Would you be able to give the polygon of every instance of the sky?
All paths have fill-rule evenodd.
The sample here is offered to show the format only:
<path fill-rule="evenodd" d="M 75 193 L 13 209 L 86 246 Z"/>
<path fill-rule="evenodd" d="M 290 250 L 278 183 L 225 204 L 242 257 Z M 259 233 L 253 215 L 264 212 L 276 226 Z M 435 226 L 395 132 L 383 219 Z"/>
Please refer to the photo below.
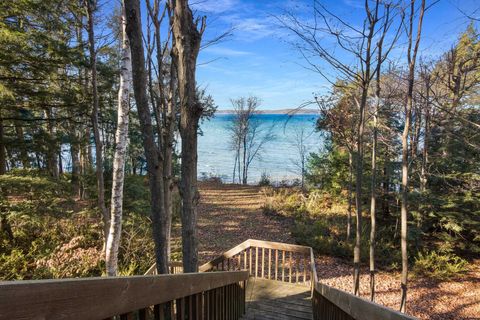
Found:
<path fill-rule="evenodd" d="M 312 19 L 312 0 L 288 0 L 282 1 L 264 0 L 194 0 L 190 2 L 196 15 L 207 15 L 207 27 L 203 41 L 207 42 L 228 30 L 234 28 L 231 36 L 221 42 L 201 50 L 198 60 L 197 81 L 200 86 L 207 88 L 207 92 L 212 95 L 219 109 L 231 109 L 230 99 L 251 95 L 258 96 L 262 102 L 261 109 L 268 110 L 274 109 L 295 108 L 307 101 L 312 101 L 314 94 L 325 94 L 330 87 L 329 82 L 319 74 L 308 69 L 308 65 L 293 44 L 295 37 L 282 27 L 277 19 L 287 12 L 292 12 L 301 19 L 308 21 Z M 464 13 L 478 15 L 479 0 L 441 0 L 428 9 L 425 15 L 422 41 L 420 47 L 420 54 L 430 60 L 439 56 L 453 45 L 461 32 L 465 30 L 469 22 Z M 363 0 L 322 0 L 322 4 L 331 11 L 357 26 L 361 25 L 364 18 Z M 404 57 L 405 40 L 401 39 L 392 52 L 391 57 Z M 329 66 L 319 61 L 321 68 L 334 77 L 334 73 Z M 435 1 L 427 0 L 427 6 Z"/>

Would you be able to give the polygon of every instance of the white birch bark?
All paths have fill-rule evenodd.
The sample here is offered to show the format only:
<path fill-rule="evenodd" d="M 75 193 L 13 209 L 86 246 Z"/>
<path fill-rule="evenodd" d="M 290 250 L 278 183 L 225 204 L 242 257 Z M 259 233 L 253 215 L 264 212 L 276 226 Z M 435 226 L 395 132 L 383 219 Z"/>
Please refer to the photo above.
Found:
<path fill-rule="evenodd" d="M 124 172 L 128 139 L 129 113 L 129 100 L 131 77 L 132 72 L 131 65 L 131 54 L 129 42 L 126 33 L 126 18 L 124 6 L 122 4 L 122 62 L 120 78 L 120 83 L 118 95 L 118 113 L 116 135 L 116 144 L 113 165 L 111 209 L 111 220 L 107 242 L 106 253 L 106 267 L 108 276 L 116 276 L 118 271 L 118 252 L 121 236 L 122 220 L 123 198 Z"/>

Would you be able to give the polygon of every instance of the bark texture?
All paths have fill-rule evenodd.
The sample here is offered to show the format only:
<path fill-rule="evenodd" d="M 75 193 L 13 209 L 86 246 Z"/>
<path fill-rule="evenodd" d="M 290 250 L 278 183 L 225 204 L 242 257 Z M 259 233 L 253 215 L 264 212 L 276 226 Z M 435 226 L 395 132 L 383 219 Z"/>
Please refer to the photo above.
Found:
<path fill-rule="evenodd" d="M 138 111 L 147 166 L 147 171 L 149 179 L 149 186 L 151 194 L 151 213 L 154 243 L 155 243 L 156 266 L 159 273 L 168 273 L 168 241 L 166 229 L 167 222 L 164 207 L 163 160 L 155 141 L 153 128 L 147 93 L 147 73 L 145 67 L 144 49 L 142 35 L 142 27 L 139 0 L 125 0 L 125 10 L 127 19 L 126 30 L 130 44 L 132 57 L 132 74 L 133 90 Z"/>
<path fill-rule="evenodd" d="M 205 26 L 205 18 L 198 27 L 199 21 L 195 21 L 187 0 L 172 0 L 173 17 L 172 22 L 172 27 L 174 43 L 173 52 L 174 63 L 177 70 L 178 89 L 180 104 L 180 124 L 179 129 L 182 141 L 181 152 L 181 172 L 180 193 L 182 200 L 182 247 L 184 272 L 198 272 L 198 249 L 196 229 L 197 221 L 197 206 L 199 198 L 197 183 L 197 144 L 198 124 L 203 110 L 196 97 L 196 83 L 195 78 L 196 62 L 200 47 L 201 39 Z"/>
<path fill-rule="evenodd" d="M 4 140 L 4 131 L 3 120 L 0 113 L 0 175 L 2 175 L 6 173 L 7 165 L 6 152 Z"/>

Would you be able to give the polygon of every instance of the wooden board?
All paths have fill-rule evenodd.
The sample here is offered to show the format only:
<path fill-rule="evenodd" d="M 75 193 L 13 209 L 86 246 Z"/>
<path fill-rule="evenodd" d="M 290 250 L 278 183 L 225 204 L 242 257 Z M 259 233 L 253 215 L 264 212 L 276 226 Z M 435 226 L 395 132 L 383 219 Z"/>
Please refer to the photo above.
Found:
<path fill-rule="evenodd" d="M 28 319 L 102 319 L 170 301 L 189 296 L 205 291 L 248 280 L 248 272 L 244 271 L 197 273 L 170 275 L 99 278 L 51 280 L 0 282 L 0 320 Z"/>
<path fill-rule="evenodd" d="M 309 288 L 300 284 L 293 284 L 272 280 L 256 278 L 250 278 L 247 285 L 246 299 L 247 301 L 247 308 L 246 313 L 242 319 L 274 319 L 278 320 L 291 319 L 312 319 L 312 309 L 310 297 L 311 292 Z"/>

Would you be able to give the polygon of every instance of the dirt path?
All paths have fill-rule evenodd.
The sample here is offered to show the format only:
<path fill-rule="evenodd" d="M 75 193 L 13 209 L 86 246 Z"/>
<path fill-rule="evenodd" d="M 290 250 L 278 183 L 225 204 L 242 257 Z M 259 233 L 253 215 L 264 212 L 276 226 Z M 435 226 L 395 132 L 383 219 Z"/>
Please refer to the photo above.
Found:
<path fill-rule="evenodd" d="M 261 208 L 264 202 L 260 188 L 255 186 L 226 185 L 221 185 L 213 183 L 203 183 L 200 188 L 201 192 L 201 200 L 199 210 L 199 218 L 198 223 L 199 231 L 199 253 L 201 262 L 208 261 L 213 257 L 229 249 L 250 238 L 265 240 L 293 243 L 288 227 L 284 225 L 280 222 L 269 218 L 263 215 Z"/>
<path fill-rule="evenodd" d="M 201 201 L 199 209 L 199 247 L 200 263 L 205 262 L 249 238 L 291 243 L 295 243 L 290 234 L 289 227 L 286 223 L 263 215 L 261 208 L 264 202 L 264 198 L 259 187 L 252 186 L 224 185 L 213 183 L 202 183 L 200 188 L 201 194 Z M 410 277 L 407 308 L 409 313 L 421 319 L 442 320 L 480 320 L 480 260 L 477 266 L 470 272 L 459 280 L 447 282 L 440 282 L 427 279 L 415 279 Z M 348 292 L 352 291 L 352 267 L 348 262 L 331 257 L 323 256 L 316 256 L 317 268 L 320 280 L 325 283 Z M 400 302 L 400 274 L 381 272 L 376 277 L 377 297 L 375 301 L 397 310 Z M 361 291 L 364 297 L 368 299 L 369 285 L 368 269 L 362 271 L 361 286 Z"/>

